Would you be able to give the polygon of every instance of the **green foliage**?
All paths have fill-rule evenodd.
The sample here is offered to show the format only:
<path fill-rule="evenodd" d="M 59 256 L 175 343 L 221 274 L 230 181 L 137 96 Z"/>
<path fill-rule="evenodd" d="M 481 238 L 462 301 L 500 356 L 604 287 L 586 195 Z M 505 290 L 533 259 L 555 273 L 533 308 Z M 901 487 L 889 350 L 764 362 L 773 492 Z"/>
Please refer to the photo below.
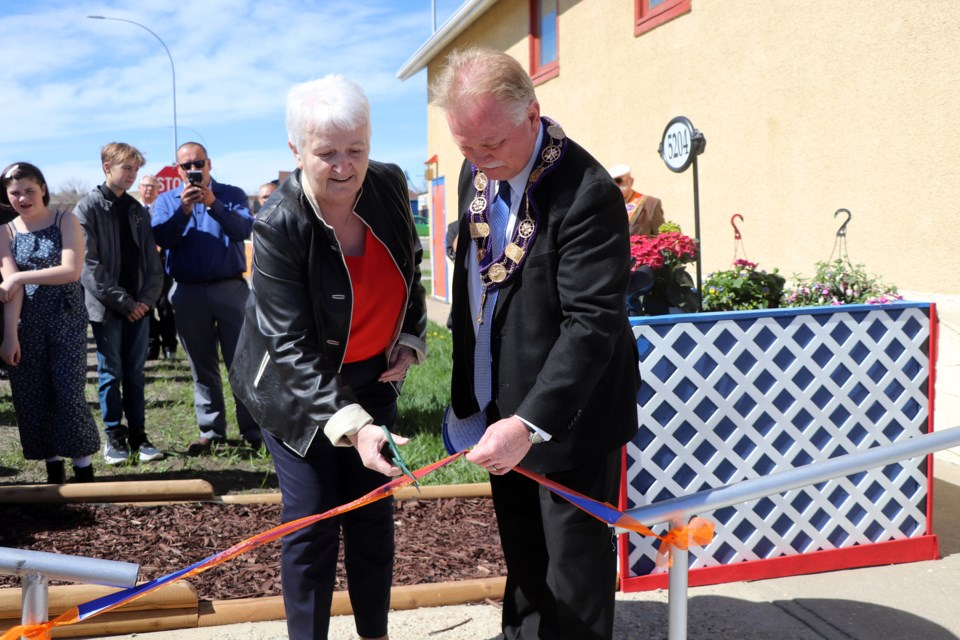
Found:
<path fill-rule="evenodd" d="M 808 280 L 795 275 L 796 285 L 785 293 L 783 307 L 822 306 L 863 303 L 870 304 L 881 304 L 903 299 L 895 286 L 886 284 L 877 276 L 870 275 L 862 264 L 855 266 L 844 260 L 838 259 L 831 262 L 817 262 L 815 275 Z"/>
<path fill-rule="evenodd" d="M 228 442 L 215 448 L 209 456 L 191 457 L 186 454 L 187 446 L 199 436 L 193 404 L 192 380 L 188 363 L 181 349 L 175 361 L 148 361 L 145 370 L 146 429 L 148 437 L 165 455 L 164 459 L 147 463 L 137 461 L 135 457 L 126 463 L 114 466 L 105 465 L 101 451 L 93 456 L 95 475 L 102 481 L 201 479 L 210 482 L 216 494 L 275 491 L 278 487 L 272 460 L 266 452 L 255 452 L 249 449 L 238 436 L 232 400 L 227 403 Z M 23 460 L 8 382 L 3 379 L 0 391 L 0 483 L 41 483 L 46 481 L 45 467 L 42 461 Z M 97 395 L 97 377 L 93 342 L 90 336 L 88 347 L 89 361 L 87 370 L 85 395 L 100 430 L 101 444 L 104 438 Z M 221 367 L 225 397 L 231 397 L 226 381 L 226 371 Z M 68 479 L 72 476 L 68 466 Z"/>
<path fill-rule="evenodd" d="M 402 447 L 401 451 L 411 468 L 418 468 L 436 461 L 446 456 L 441 434 L 443 414 L 449 403 L 452 360 L 452 344 L 450 331 L 434 322 L 429 322 L 427 329 L 428 358 L 424 363 L 411 368 L 398 403 L 398 432 L 411 438 L 411 442 Z M 424 484 L 450 484 L 485 482 L 489 480 L 486 471 L 462 459 L 424 478 Z"/>
<path fill-rule="evenodd" d="M 705 279 L 702 289 L 702 306 L 704 311 L 725 311 L 775 308 L 779 307 L 785 281 L 776 268 L 770 273 L 757 269 L 757 264 L 744 260 L 736 260 L 731 269 L 712 273 Z"/>
<path fill-rule="evenodd" d="M 444 409 L 449 403 L 452 360 L 452 344 L 450 331 L 433 322 L 428 322 L 427 339 L 428 357 L 423 363 L 410 369 L 398 402 L 398 430 L 402 435 L 411 436 L 423 433 L 440 434 Z"/>
<path fill-rule="evenodd" d="M 408 444 L 401 447 L 401 452 L 411 469 L 416 469 L 432 463 L 448 455 L 445 451 L 440 433 L 419 432 Z M 486 470 L 462 458 L 436 471 L 423 479 L 422 484 L 427 485 L 460 484 L 488 482 L 489 476 Z"/>

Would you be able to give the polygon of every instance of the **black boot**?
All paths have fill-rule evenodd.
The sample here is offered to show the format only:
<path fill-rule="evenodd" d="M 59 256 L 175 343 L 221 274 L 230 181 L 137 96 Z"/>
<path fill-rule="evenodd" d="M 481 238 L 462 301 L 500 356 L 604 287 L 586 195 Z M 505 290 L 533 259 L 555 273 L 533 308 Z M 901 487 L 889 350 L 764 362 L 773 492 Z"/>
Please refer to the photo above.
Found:
<path fill-rule="evenodd" d="M 66 479 L 64 461 L 62 460 L 55 461 L 46 461 L 47 479 L 47 484 L 66 484 Z"/>
<path fill-rule="evenodd" d="M 95 481 L 93 464 L 83 467 L 73 466 L 75 483 L 91 483 Z"/>

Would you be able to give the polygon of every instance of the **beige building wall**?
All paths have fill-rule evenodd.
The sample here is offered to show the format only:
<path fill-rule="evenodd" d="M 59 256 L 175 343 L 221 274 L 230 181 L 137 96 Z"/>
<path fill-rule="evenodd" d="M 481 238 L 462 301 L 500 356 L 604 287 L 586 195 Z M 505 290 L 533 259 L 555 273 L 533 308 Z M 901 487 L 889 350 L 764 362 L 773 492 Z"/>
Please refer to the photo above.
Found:
<path fill-rule="evenodd" d="M 666 217 L 694 235 L 692 169 L 680 175 L 668 170 L 656 152 L 664 127 L 673 116 L 686 115 L 707 138 L 706 151 L 699 159 L 700 216 L 704 274 L 728 266 L 733 257 L 732 215 L 739 212 L 746 255 L 764 268 L 780 267 L 781 273 L 811 275 L 816 261 L 830 258 L 842 218 L 833 217 L 839 207 L 853 212 L 846 234 L 849 258 L 909 292 L 960 293 L 955 274 L 960 270 L 957 227 L 960 220 L 960 148 L 953 131 L 960 117 L 960 1 L 928 0 L 911 3 L 893 0 L 691 0 L 693 10 L 640 36 L 634 36 L 633 0 L 559 0 L 559 76 L 537 87 L 542 110 L 606 165 L 630 163 L 638 190 L 662 198 Z M 450 45 L 480 44 L 506 50 L 528 66 L 528 0 L 499 0 Z M 456 183 L 461 157 L 450 139 L 443 114 L 429 107 L 428 153 L 439 155 L 439 174 L 447 179 L 447 220 L 456 217 Z M 431 78 L 443 59 L 442 53 L 428 63 Z"/>

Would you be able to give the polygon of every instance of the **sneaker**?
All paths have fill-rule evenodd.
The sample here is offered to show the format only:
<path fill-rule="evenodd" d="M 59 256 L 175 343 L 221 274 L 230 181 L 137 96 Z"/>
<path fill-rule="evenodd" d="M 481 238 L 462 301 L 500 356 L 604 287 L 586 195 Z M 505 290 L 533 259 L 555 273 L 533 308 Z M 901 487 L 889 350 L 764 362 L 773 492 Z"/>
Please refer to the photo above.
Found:
<path fill-rule="evenodd" d="M 194 457 L 209 454 L 213 445 L 223 444 L 225 442 L 225 438 L 211 438 L 201 437 L 188 446 L 187 453 L 190 456 Z"/>
<path fill-rule="evenodd" d="M 116 465 L 125 463 L 130 458 L 130 450 L 125 438 L 110 439 L 109 437 L 104 449 L 104 460 L 109 465 Z"/>
<path fill-rule="evenodd" d="M 164 453 L 158 449 L 145 438 L 140 444 L 138 448 L 138 459 L 142 462 L 148 462 L 160 460 L 164 458 Z"/>

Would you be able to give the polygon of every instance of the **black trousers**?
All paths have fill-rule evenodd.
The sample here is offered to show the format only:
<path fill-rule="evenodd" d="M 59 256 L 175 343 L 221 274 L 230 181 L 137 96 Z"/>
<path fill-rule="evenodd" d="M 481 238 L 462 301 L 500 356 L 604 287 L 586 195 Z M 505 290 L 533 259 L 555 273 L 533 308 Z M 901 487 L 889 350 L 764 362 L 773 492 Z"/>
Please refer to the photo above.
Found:
<path fill-rule="evenodd" d="M 177 352 L 178 340 L 174 309 L 168 298 L 168 295 L 173 283 L 173 278 L 165 272 L 161 295 L 157 302 L 155 311 L 150 312 L 148 353 L 152 359 L 156 359 L 162 353 L 173 353 Z"/>
<path fill-rule="evenodd" d="M 289 639 L 294 640 L 319 640 L 327 637 L 341 532 L 344 545 L 344 563 L 357 632 L 362 637 L 386 636 L 394 552 L 393 498 L 387 498 L 334 518 L 321 521 L 283 538 L 281 546 L 281 576 Z M 264 430 L 264 440 L 274 459 L 283 500 L 282 521 L 287 522 L 325 511 L 358 498 L 389 481 L 387 477 L 364 467 L 356 450 L 351 447 L 333 447 L 321 432 L 303 459 Z M 364 362 L 344 365 L 341 374 L 375 422 L 393 428 L 396 421 L 396 395 L 391 386 L 376 380 L 385 367 L 384 358 L 378 357 Z"/>
<path fill-rule="evenodd" d="M 615 602 L 616 560 L 615 537 L 607 525 L 519 473 L 509 473 L 503 476 L 491 476 L 491 487 L 508 574 L 503 603 L 502 624 L 505 640 L 608 640 L 612 638 Z M 621 474 L 621 451 L 617 450 L 570 470 L 546 474 L 549 479 L 598 500 L 616 504 Z"/>

